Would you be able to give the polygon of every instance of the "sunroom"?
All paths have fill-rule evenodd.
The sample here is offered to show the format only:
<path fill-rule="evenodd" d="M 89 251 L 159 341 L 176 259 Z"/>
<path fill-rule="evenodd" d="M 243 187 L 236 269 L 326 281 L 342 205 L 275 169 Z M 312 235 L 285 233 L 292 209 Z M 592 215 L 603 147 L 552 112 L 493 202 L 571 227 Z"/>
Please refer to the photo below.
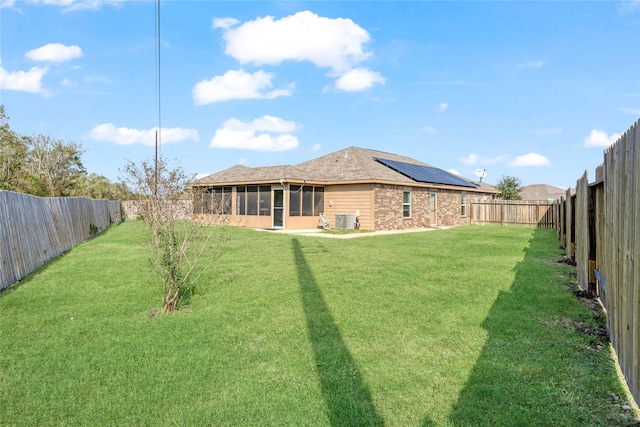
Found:
<path fill-rule="evenodd" d="M 244 226 L 254 228 L 284 228 L 285 224 L 290 228 L 313 228 L 319 223 L 319 214 L 324 212 L 324 186 L 318 186 L 288 184 L 278 185 L 245 185 L 218 187 L 199 187 L 194 190 L 194 213 L 202 222 L 212 222 Z"/>

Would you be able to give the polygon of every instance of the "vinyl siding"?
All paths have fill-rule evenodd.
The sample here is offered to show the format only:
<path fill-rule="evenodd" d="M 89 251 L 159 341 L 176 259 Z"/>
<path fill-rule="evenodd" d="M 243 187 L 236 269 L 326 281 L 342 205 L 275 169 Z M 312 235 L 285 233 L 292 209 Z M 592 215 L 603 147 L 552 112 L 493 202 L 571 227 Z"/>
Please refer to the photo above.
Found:
<path fill-rule="evenodd" d="M 348 184 L 346 185 L 337 185 L 325 187 L 325 214 L 329 220 L 332 229 L 335 225 L 335 214 L 355 214 L 359 211 L 360 225 L 361 229 L 374 230 L 373 213 L 373 184 Z"/>

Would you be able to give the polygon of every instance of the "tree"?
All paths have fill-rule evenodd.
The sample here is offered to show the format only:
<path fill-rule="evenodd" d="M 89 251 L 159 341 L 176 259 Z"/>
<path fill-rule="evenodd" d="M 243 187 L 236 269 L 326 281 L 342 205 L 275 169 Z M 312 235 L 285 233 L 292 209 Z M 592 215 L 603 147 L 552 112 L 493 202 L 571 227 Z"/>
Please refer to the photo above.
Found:
<path fill-rule="evenodd" d="M 121 183 L 112 183 L 109 179 L 104 176 L 93 173 L 89 174 L 83 174 L 77 177 L 74 187 L 70 195 L 73 196 L 83 196 L 95 199 L 122 200 L 130 200 L 134 197 L 125 184 Z"/>
<path fill-rule="evenodd" d="M 9 125 L 9 118 L 5 113 L 4 105 L 0 105 L 0 190 L 21 191 L 22 188 L 28 148 L 25 138 L 12 131 Z"/>
<path fill-rule="evenodd" d="M 521 182 L 519 178 L 512 176 L 503 176 L 496 186 L 497 189 L 501 191 L 500 197 L 505 200 L 522 200 L 521 191 L 522 191 Z"/>
<path fill-rule="evenodd" d="M 56 197 L 71 195 L 78 179 L 86 173 L 80 157 L 84 151 L 80 143 L 55 139 L 48 135 L 39 135 L 28 138 L 29 151 L 27 157 L 26 178 L 28 192 L 33 195 Z"/>
<path fill-rule="evenodd" d="M 165 158 L 161 156 L 157 162 L 157 168 L 152 161 L 144 161 L 139 164 L 129 161 L 121 171 L 124 175 L 122 179 L 135 196 L 141 216 L 149 228 L 149 245 L 152 268 L 160 278 L 162 293 L 162 312 L 167 313 L 173 311 L 191 294 L 197 281 L 220 254 L 222 241 L 213 239 L 214 228 L 201 226 L 193 221 L 193 211 L 190 194 L 186 190 L 190 179 L 181 168 L 170 168 Z"/>
<path fill-rule="evenodd" d="M 10 128 L 9 121 L 4 106 L 0 104 L 0 190 L 16 191 L 39 196 L 85 196 L 96 199 L 126 200 L 132 197 L 125 184 L 110 182 L 106 177 L 93 173 L 87 174 L 80 158 L 84 151 L 80 143 L 59 140 L 47 135 L 39 135 L 32 137 L 26 137 L 15 132 Z"/>

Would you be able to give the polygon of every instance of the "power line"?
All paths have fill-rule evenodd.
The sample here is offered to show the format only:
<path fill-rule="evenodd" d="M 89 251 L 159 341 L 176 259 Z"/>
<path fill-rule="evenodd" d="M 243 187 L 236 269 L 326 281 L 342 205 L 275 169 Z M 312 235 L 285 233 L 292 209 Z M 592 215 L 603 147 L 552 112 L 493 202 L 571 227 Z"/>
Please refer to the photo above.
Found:
<path fill-rule="evenodd" d="M 156 61 L 157 101 L 158 125 L 158 130 L 161 130 L 162 115 L 161 114 L 161 27 L 160 0 L 157 0 L 156 5 L 156 26 L 157 30 L 156 39 Z M 161 147 L 161 132 L 159 132 L 159 144 Z"/>
<path fill-rule="evenodd" d="M 161 44 L 160 33 L 160 0 L 157 0 L 155 6 L 156 30 L 155 34 L 156 44 L 156 53 L 155 57 L 156 73 L 156 86 L 157 128 L 155 138 L 155 158 L 154 179 L 155 183 L 154 188 L 154 195 L 157 195 L 158 179 L 158 152 L 161 145 L 161 67 L 160 54 L 161 50 L 160 48 Z"/>

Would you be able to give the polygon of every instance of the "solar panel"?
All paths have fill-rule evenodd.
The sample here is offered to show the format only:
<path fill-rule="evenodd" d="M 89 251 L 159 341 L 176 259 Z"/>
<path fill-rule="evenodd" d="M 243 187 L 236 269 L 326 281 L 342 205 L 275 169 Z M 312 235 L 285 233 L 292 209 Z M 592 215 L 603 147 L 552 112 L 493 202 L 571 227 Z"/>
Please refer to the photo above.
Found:
<path fill-rule="evenodd" d="M 373 158 L 377 161 L 417 182 L 431 183 L 436 184 L 443 184 L 467 187 L 476 188 L 479 186 L 455 175 L 438 168 L 385 159 L 379 158 Z"/>

